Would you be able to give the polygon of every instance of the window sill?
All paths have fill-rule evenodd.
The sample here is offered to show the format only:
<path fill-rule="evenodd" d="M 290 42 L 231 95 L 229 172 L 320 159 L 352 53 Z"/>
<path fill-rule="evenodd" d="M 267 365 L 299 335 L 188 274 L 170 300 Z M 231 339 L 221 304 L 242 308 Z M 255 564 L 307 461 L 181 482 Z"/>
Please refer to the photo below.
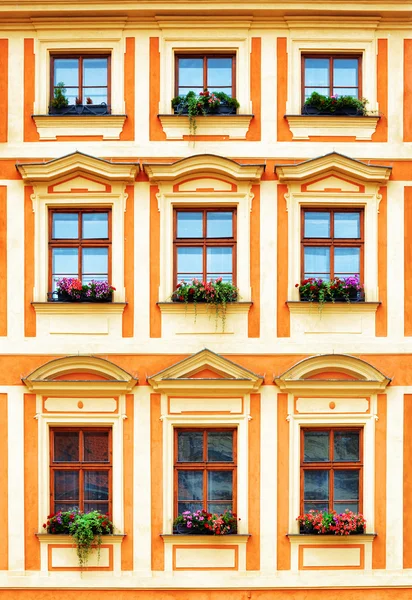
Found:
<path fill-rule="evenodd" d="M 229 115 L 221 114 L 196 117 L 196 136 L 215 136 L 224 137 L 231 140 L 241 139 L 245 139 L 252 119 L 254 115 L 235 114 Z M 188 116 L 183 115 L 165 114 L 158 114 L 160 120 L 167 139 L 174 140 L 182 140 L 187 136 L 191 136 Z"/>
<path fill-rule="evenodd" d="M 66 544 L 70 543 L 73 539 L 71 535 L 65 534 L 57 534 L 39 533 L 35 533 L 36 536 L 41 544 L 50 544 L 48 543 L 57 544 Z M 126 536 L 126 534 L 106 534 L 102 536 L 102 544 L 121 544 Z M 71 543 L 74 545 L 74 542 Z"/>
<path fill-rule="evenodd" d="M 300 301 L 287 301 L 286 303 L 289 309 L 292 314 L 306 314 L 311 311 L 331 313 L 346 313 L 350 312 L 355 313 L 362 313 L 366 312 L 375 313 L 381 302 L 361 302 L 357 301 L 346 303 L 348 302 L 328 302 L 321 304 L 316 302 Z"/>
<path fill-rule="evenodd" d="M 364 533 L 345 536 L 335 535 L 309 534 L 287 534 L 291 545 L 291 560 L 292 570 L 320 570 L 324 572 L 325 569 L 332 570 L 370 570 L 372 566 L 372 545 L 377 533 Z"/>
<path fill-rule="evenodd" d="M 177 542 L 181 542 L 187 544 L 192 543 L 206 545 L 226 544 L 235 543 L 239 543 L 246 544 L 251 536 L 252 535 L 248 534 L 213 535 L 179 534 L 160 534 L 165 544 L 174 544 Z"/>
<path fill-rule="evenodd" d="M 158 302 L 157 304 L 161 312 L 175 314 L 173 313 L 206 314 L 214 314 L 215 310 L 215 305 L 202 302 L 195 303 L 175 302 Z M 237 313 L 248 313 L 253 303 L 251 302 L 234 302 L 226 304 L 226 314 Z"/>
<path fill-rule="evenodd" d="M 291 544 L 296 544 L 300 543 L 304 540 L 305 542 L 326 544 L 327 543 L 333 543 L 333 544 L 341 542 L 342 544 L 349 543 L 352 541 L 358 541 L 371 542 L 377 535 L 377 533 L 372 533 L 354 534 L 346 536 L 326 534 L 306 534 L 302 533 L 296 534 L 289 533 L 285 535 L 288 537 Z"/>
<path fill-rule="evenodd" d="M 55 140 L 61 136 L 101 136 L 103 140 L 119 140 L 127 115 L 84 115 L 32 115 L 34 121 L 41 140 Z"/>
<path fill-rule="evenodd" d="M 43 314 L 49 314 L 53 315 L 58 314 L 98 314 L 107 313 L 122 314 L 128 303 L 122 302 L 70 302 L 31 302 L 32 305 L 36 313 Z"/>
<path fill-rule="evenodd" d="M 332 115 L 285 115 L 285 118 L 293 135 L 293 140 L 309 140 L 311 136 L 353 137 L 357 140 L 371 140 L 373 134 L 376 130 L 377 124 L 380 118 L 379 116 L 354 116 L 344 115 L 340 116 Z"/>

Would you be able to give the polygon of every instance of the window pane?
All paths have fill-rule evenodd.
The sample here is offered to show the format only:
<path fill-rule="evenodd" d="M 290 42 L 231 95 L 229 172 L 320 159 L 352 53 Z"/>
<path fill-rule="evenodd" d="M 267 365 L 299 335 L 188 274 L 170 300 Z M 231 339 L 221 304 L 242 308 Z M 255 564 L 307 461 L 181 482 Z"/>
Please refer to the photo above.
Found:
<path fill-rule="evenodd" d="M 178 433 L 178 462 L 196 462 L 203 461 L 203 432 L 199 431 L 183 431 Z"/>
<path fill-rule="evenodd" d="M 63 503 L 65 502 L 60 502 L 54 503 L 54 512 L 56 513 L 60 511 L 67 511 L 72 510 L 79 509 L 79 505 L 77 502 L 73 501 L 74 502 Z"/>
<path fill-rule="evenodd" d="M 334 461 L 359 461 L 360 457 L 359 449 L 359 432 L 346 432 L 343 431 L 339 432 L 334 432 Z"/>
<path fill-rule="evenodd" d="M 333 78 L 334 82 L 334 86 L 341 87 L 358 87 L 358 59 L 350 58 L 340 58 L 338 59 L 334 59 L 334 76 Z"/>
<path fill-rule="evenodd" d="M 177 212 L 177 238 L 203 238 L 203 212 Z"/>
<path fill-rule="evenodd" d="M 203 89 L 203 58 L 179 58 L 179 86 L 199 86 Z"/>
<path fill-rule="evenodd" d="M 188 511 L 194 512 L 198 510 L 202 510 L 203 506 L 203 502 L 180 502 L 179 500 L 178 505 L 178 514 L 182 514 L 183 512 Z"/>
<path fill-rule="evenodd" d="M 91 98 L 93 105 L 98 105 L 102 103 L 108 104 L 108 99 L 107 88 L 91 88 L 83 87 L 83 103 L 87 105 L 87 98 Z"/>
<path fill-rule="evenodd" d="M 304 249 L 304 266 L 305 278 L 310 274 L 318 274 L 325 279 L 329 279 L 330 275 L 330 251 L 329 247 L 306 247 Z"/>
<path fill-rule="evenodd" d="M 84 440 L 84 462 L 109 462 L 109 432 L 84 432 L 83 436 Z"/>
<path fill-rule="evenodd" d="M 305 513 L 310 511 L 311 510 L 323 511 L 324 512 L 329 510 L 329 503 L 327 502 L 304 502 L 304 511 Z"/>
<path fill-rule="evenodd" d="M 233 503 L 231 502 L 208 502 L 207 504 L 207 508 L 208 512 L 218 514 L 222 514 L 226 511 L 232 511 L 233 509 Z"/>
<path fill-rule="evenodd" d="M 357 98 L 358 96 L 358 89 L 356 88 L 344 88 L 334 87 L 333 89 L 333 93 L 334 95 L 343 96 L 351 96 Z"/>
<path fill-rule="evenodd" d="M 108 248 L 83 248 L 82 257 L 83 283 L 89 282 L 93 279 L 102 280 L 107 280 L 108 274 Z"/>
<path fill-rule="evenodd" d="M 207 61 L 207 79 L 208 89 L 212 91 L 215 87 L 232 86 L 232 58 L 209 58 Z"/>
<path fill-rule="evenodd" d="M 360 248 L 336 248 L 336 246 L 334 250 L 335 270 L 335 276 L 346 277 L 352 275 L 358 274 L 360 271 Z"/>
<path fill-rule="evenodd" d="M 233 212 L 207 212 L 207 238 L 229 238 L 233 237 Z"/>
<path fill-rule="evenodd" d="M 52 218 L 52 239 L 76 239 L 79 237 L 78 226 L 78 213 L 53 213 Z"/>
<path fill-rule="evenodd" d="M 108 238 L 108 213 L 84 213 L 82 216 L 82 237 L 86 239 Z"/>
<path fill-rule="evenodd" d="M 57 470 L 54 473 L 54 496 L 56 501 L 61 500 L 79 500 L 79 471 Z"/>
<path fill-rule="evenodd" d="M 217 432 L 208 432 L 208 461 L 215 462 L 233 462 L 233 432 Z"/>
<path fill-rule="evenodd" d="M 108 58 L 85 58 L 83 61 L 83 85 L 87 87 L 96 86 L 107 86 L 108 82 L 107 75 L 108 71 L 107 67 L 108 63 Z"/>
<path fill-rule="evenodd" d="M 85 500 L 108 500 L 109 494 L 109 471 L 84 471 L 84 496 Z"/>
<path fill-rule="evenodd" d="M 232 255 L 232 247 L 207 247 L 207 278 L 216 278 L 227 273 L 231 275 L 233 266 Z"/>
<path fill-rule="evenodd" d="M 61 431 L 63 432 L 54 432 L 54 456 L 53 458 L 54 462 L 66 462 L 79 461 L 79 436 L 78 432 Z"/>
<path fill-rule="evenodd" d="M 334 213 L 334 238 L 360 238 L 360 213 L 352 213 L 345 212 L 341 213 Z"/>
<path fill-rule="evenodd" d="M 178 471 L 178 497 L 179 501 L 184 501 L 203 500 L 203 471 Z"/>
<path fill-rule="evenodd" d="M 329 432 L 312 431 L 314 432 L 304 432 L 304 462 L 311 462 L 326 461 L 330 460 L 329 453 Z"/>
<path fill-rule="evenodd" d="M 322 212 L 304 212 L 304 237 L 307 238 L 311 237 L 314 238 L 330 238 L 330 213 Z"/>
<path fill-rule="evenodd" d="M 233 475 L 232 471 L 208 471 L 208 500 L 232 500 L 233 496 Z"/>
<path fill-rule="evenodd" d="M 329 500 L 329 472 L 326 470 L 304 470 L 304 500 Z"/>
<path fill-rule="evenodd" d="M 78 58 L 55 58 L 54 63 L 54 85 L 56 86 L 58 83 L 63 82 L 65 86 L 78 86 L 79 82 L 78 62 Z"/>
<path fill-rule="evenodd" d="M 193 85 L 189 87 L 179 87 L 178 90 L 178 95 L 182 95 L 185 96 L 189 91 L 193 91 L 197 94 L 198 94 L 204 90 L 203 85 L 197 87 Z"/>
<path fill-rule="evenodd" d="M 327 96 L 329 95 L 329 87 L 306 87 L 305 90 L 305 101 L 313 92 L 317 92 L 319 94 Z"/>
<path fill-rule="evenodd" d="M 177 276 L 179 281 L 183 279 L 187 281 L 194 277 L 203 277 L 203 248 L 199 247 L 177 247 Z"/>
<path fill-rule="evenodd" d="M 98 510 L 102 513 L 104 514 L 108 513 L 109 509 L 109 504 L 106 502 L 90 501 L 88 502 L 84 502 L 84 511 L 85 513 L 90 512 L 94 510 Z"/>
<path fill-rule="evenodd" d="M 334 501 L 345 500 L 358 500 L 359 496 L 359 471 L 355 470 L 334 470 Z M 345 505 L 342 509 L 346 509 Z"/>
<path fill-rule="evenodd" d="M 52 269 L 53 273 L 60 276 L 69 275 L 76 277 L 78 276 L 78 248 L 52 248 Z"/>
<path fill-rule="evenodd" d="M 305 58 L 305 86 L 318 87 L 329 86 L 329 59 L 325 58 Z"/>
<path fill-rule="evenodd" d="M 338 513 L 343 513 L 347 509 L 351 511 L 356 513 L 359 512 L 359 502 L 351 502 L 346 501 L 342 502 L 334 502 L 333 509 L 334 510 Z"/>

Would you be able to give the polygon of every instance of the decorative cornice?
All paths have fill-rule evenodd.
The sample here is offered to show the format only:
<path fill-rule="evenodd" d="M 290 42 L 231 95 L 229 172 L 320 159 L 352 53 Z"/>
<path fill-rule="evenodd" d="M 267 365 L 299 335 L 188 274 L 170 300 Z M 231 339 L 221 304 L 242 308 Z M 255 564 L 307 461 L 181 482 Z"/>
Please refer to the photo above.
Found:
<path fill-rule="evenodd" d="M 63 176 L 76 173 L 85 173 L 106 179 L 112 181 L 133 182 L 139 172 L 139 164 L 127 162 L 113 162 L 103 159 L 95 157 L 77 151 L 71 154 L 45 162 L 25 163 L 17 162 L 16 167 L 24 181 L 28 183 L 47 182 L 52 181 Z"/>
<path fill-rule="evenodd" d="M 32 305 L 36 313 L 53 315 L 58 314 L 74 314 L 78 315 L 83 314 L 122 314 L 128 303 L 116 302 L 99 303 L 71 302 L 31 302 Z"/>
<path fill-rule="evenodd" d="M 216 310 L 214 306 L 206 303 L 196 303 L 196 307 L 193 303 L 188 304 L 177 302 L 158 302 L 157 304 L 162 313 L 179 313 L 200 314 L 214 314 Z M 251 302 L 234 302 L 226 305 L 225 310 L 228 313 L 248 313 L 253 303 Z"/>
<path fill-rule="evenodd" d="M 314 314 L 329 313 L 337 314 L 360 313 L 370 312 L 375 313 L 381 302 L 342 302 L 338 303 L 338 302 L 325 303 L 321 305 L 316 302 L 292 301 L 287 301 L 287 305 L 291 313 L 296 314 L 306 314 L 310 313 Z"/>

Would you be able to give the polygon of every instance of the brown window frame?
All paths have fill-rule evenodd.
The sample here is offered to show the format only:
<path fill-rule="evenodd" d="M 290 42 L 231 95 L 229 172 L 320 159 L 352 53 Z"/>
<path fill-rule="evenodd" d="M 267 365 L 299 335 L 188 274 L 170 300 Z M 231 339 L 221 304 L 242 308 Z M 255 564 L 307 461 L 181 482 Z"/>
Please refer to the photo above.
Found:
<path fill-rule="evenodd" d="M 325 86 L 325 92 L 323 95 L 328 96 L 332 96 L 334 87 L 333 80 L 333 61 L 336 59 L 347 59 L 349 58 L 358 60 L 358 86 L 345 86 L 345 89 L 352 88 L 358 90 L 358 99 L 362 98 L 362 55 L 360 54 L 341 53 L 331 54 L 327 53 L 313 54 L 308 54 L 306 53 L 301 55 L 301 87 L 302 107 L 305 101 L 305 89 L 308 87 L 312 88 L 317 87 L 319 88 L 323 86 L 306 86 L 305 58 L 313 59 L 320 58 L 325 59 L 329 59 L 329 70 L 330 76 L 329 87 Z"/>
<path fill-rule="evenodd" d="M 174 517 L 175 519 L 178 515 L 178 472 L 185 470 L 194 470 L 203 471 L 203 509 L 207 510 L 208 497 L 207 490 L 207 472 L 217 470 L 221 471 L 226 470 L 232 472 L 232 513 L 237 513 L 237 427 L 220 427 L 216 428 L 210 427 L 195 427 L 191 428 L 175 427 L 174 432 Z M 233 462 L 208 462 L 207 459 L 207 432 L 227 432 L 233 432 Z M 178 433 L 184 431 L 203 432 L 203 456 L 206 460 L 197 462 L 178 462 Z"/>
<path fill-rule="evenodd" d="M 54 507 L 55 502 L 62 504 L 68 503 L 68 510 L 71 508 L 70 501 L 55 501 L 54 478 L 54 471 L 62 470 L 73 471 L 79 471 L 79 510 L 84 511 L 84 488 L 83 484 L 84 478 L 84 471 L 100 470 L 109 472 L 109 492 L 107 501 L 85 501 L 88 502 L 94 502 L 108 505 L 108 513 L 112 515 L 112 471 L 113 467 L 112 452 L 112 427 L 52 427 L 50 430 L 50 510 L 51 514 L 55 512 Z M 85 462 L 81 460 L 84 447 L 83 442 L 83 433 L 90 432 L 108 432 L 108 440 L 109 462 Z M 79 461 L 54 461 L 54 434 L 57 432 L 79 432 Z"/>
<path fill-rule="evenodd" d="M 332 249 L 342 247 L 360 247 L 360 273 L 359 277 L 361 284 L 364 279 L 364 209 L 357 207 L 350 208 L 344 207 L 315 207 L 302 207 L 301 214 L 301 280 L 303 280 L 305 275 L 304 252 L 304 248 L 312 246 L 319 247 L 330 247 L 330 280 L 335 279 L 334 270 L 334 253 Z M 360 238 L 334 238 L 334 213 L 343 213 L 341 212 L 360 213 Z M 309 212 L 325 212 L 330 214 L 330 237 L 326 238 L 304 237 L 305 233 L 304 222 L 305 214 Z"/>
<path fill-rule="evenodd" d="M 66 208 L 60 207 L 58 208 L 50 208 L 48 217 L 49 239 L 48 245 L 49 247 L 49 277 L 48 286 L 50 291 L 52 291 L 53 285 L 52 254 L 53 248 L 78 248 L 78 278 L 82 281 L 82 248 L 87 247 L 108 247 L 108 282 L 111 283 L 112 269 L 112 213 L 111 208 L 89 208 Z M 82 238 L 82 214 L 87 213 L 108 213 L 108 238 Z M 53 238 L 53 214 L 58 213 L 78 213 L 78 227 L 79 237 L 67 239 Z"/>
<path fill-rule="evenodd" d="M 107 58 L 107 86 L 87 86 L 91 88 L 107 88 L 107 104 L 109 108 L 111 105 L 111 53 L 89 53 L 83 52 L 81 53 L 54 53 L 50 55 L 50 104 L 54 97 L 54 90 L 58 82 L 54 82 L 54 63 L 55 59 L 79 59 L 78 80 L 78 86 L 69 86 L 65 85 L 64 87 L 68 89 L 78 88 L 79 92 L 78 98 L 79 98 L 82 104 L 86 104 L 85 98 L 83 98 L 83 60 L 93 58 L 99 59 L 100 58 Z"/>
<path fill-rule="evenodd" d="M 229 85 L 216 87 L 217 88 L 208 87 L 207 74 L 207 60 L 210 58 L 232 58 L 232 98 L 236 98 L 236 53 L 230 53 L 224 52 L 220 53 L 216 52 L 211 53 L 197 52 L 179 52 L 175 54 L 175 96 L 179 96 L 179 87 L 187 87 L 187 94 L 190 90 L 189 86 L 179 86 L 179 58 L 203 58 L 203 90 L 207 89 L 210 91 L 218 91 L 222 88 L 226 88 L 230 87 Z M 196 90 L 200 86 L 195 86 Z"/>
<path fill-rule="evenodd" d="M 330 472 L 329 481 L 329 511 L 333 511 L 334 499 L 334 471 L 341 470 L 355 470 L 359 471 L 359 512 L 362 513 L 363 509 L 363 470 L 364 464 L 363 460 L 364 454 L 364 431 L 363 427 L 346 427 L 335 426 L 331 427 L 302 427 L 300 434 L 300 506 L 301 514 L 304 514 L 304 472 L 307 470 L 325 470 Z M 350 461 L 346 462 L 333 460 L 317 462 L 304 462 L 304 436 L 305 432 L 316 432 L 314 431 L 329 432 L 329 456 L 333 458 L 333 448 L 334 432 L 359 432 L 359 461 Z"/>
<path fill-rule="evenodd" d="M 206 280 L 207 272 L 207 258 L 206 247 L 232 247 L 232 283 L 236 286 L 237 272 L 237 262 L 236 258 L 237 250 L 237 211 L 235 207 L 194 207 L 186 208 L 175 207 L 173 211 L 173 257 L 174 262 L 173 273 L 173 279 L 175 287 L 179 283 L 177 279 L 177 248 L 182 247 L 203 247 L 203 271 L 202 280 Z M 203 212 L 203 231 L 204 237 L 192 238 L 177 238 L 177 214 L 181 212 Z M 210 238 L 206 237 L 207 229 L 207 218 L 206 216 L 208 212 L 232 212 L 233 218 L 232 222 L 233 234 L 233 238 Z"/>

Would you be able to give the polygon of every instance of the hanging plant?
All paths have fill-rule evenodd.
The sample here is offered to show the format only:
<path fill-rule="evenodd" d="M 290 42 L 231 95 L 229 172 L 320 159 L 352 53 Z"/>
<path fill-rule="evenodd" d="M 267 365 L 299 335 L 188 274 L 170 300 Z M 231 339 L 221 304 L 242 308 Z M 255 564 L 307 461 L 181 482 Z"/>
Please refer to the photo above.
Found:
<path fill-rule="evenodd" d="M 220 112 L 228 114 L 236 113 L 237 108 L 239 108 L 239 102 L 235 99 L 222 92 L 211 92 L 206 89 L 198 95 L 194 91 L 190 91 L 185 95 L 179 95 L 172 99 L 172 104 L 175 114 L 184 115 L 188 114 L 189 122 L 189 134 L 195 136 L 197 127 L 196 117 L 201 116 L 205 116 L 209 114 L 215 114 Z"/>

